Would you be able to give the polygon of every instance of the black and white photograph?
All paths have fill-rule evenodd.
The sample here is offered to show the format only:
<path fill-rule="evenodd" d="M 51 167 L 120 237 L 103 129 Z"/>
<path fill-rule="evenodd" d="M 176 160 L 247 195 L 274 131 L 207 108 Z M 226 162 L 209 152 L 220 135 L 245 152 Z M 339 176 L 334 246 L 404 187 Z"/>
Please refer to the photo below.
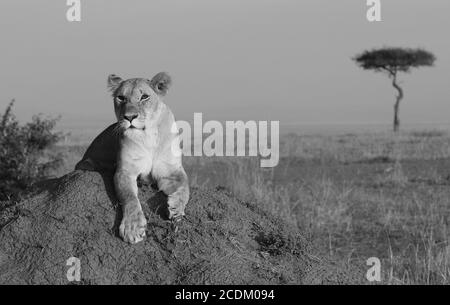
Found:
<path fill-rule="evenodd" d="M 247 302 L 271 303 L 283 299 L 298 286 L 450 285 L 450 39 L 450 0 L 151 0 L 0 0 L 0 285 L 149 285 L 153 296 L 160 288 L 169 304 Z"/>

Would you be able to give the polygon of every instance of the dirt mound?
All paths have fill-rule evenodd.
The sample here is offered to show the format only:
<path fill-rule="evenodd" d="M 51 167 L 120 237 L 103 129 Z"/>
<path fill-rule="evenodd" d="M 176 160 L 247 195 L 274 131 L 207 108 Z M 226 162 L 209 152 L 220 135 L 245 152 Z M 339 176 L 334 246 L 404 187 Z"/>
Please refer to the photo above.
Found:
<path fill-rule="evenodd" d="M 117 236 L 121 213 L 113 194 L 111 176 L 90 172 L 75 171 L 65 176 L 46 183 L 43 189 L 30 198 L 14 206 L 4 209 L 0 214 L 0 284 L 68 284 L 67 271 L 71 267 L 65 264 L 70 257 L 77 257 L 81 263 L 81 284 L 323 284 L 343 284 L 358 283 L 362 281 L 361 273 L 353 271 L 312 255 L 308 244 L 300 234 L 280 220 L 269 215 L 254 204 L 242 202 L 234 198 L 224 190 L 207 190 L 193 189 L 186 211 L 187 215 L 176 232 L 165 218 L 166 196 L 146 185 L 141 187 L 139 196 L 148 221 L 147 239 L 135 245 L 126 244 Z"/>

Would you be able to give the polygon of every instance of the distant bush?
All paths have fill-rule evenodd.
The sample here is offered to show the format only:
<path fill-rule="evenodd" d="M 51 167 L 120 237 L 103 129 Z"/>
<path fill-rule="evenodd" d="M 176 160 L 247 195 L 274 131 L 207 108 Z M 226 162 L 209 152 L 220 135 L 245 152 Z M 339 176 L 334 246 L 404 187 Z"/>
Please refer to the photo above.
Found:
<path fill-rule="evenodd" d="M 0 201 L 18 198 L 23 191 L 29 188 L 32 184 L 41 179 L 45 178 L 49 171 L 59 166 L 62 161 L 61 156 L 48 150 L 61 139 L 62 134 L 53 131 L 58 119 L 53 118 L 49 119 L 43 118 L 39 115 L 33 116 L 32 121 L 22 125 L 18 122 L 12 111 L 14 100 L 12 100 L 1 117 L 0 126 Z"/>

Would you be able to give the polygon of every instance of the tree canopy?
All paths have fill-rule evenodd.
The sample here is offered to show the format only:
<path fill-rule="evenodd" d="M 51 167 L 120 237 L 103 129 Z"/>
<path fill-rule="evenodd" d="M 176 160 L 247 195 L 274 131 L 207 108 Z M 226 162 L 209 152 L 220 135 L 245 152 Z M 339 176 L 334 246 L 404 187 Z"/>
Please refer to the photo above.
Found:
<path fill-rule="evenodd" d="M 405 72 L 409 72 L 411 68 L 423 66 L 432 66 L 436 58 L 432 53 L 422 49 L 401 48 L 397 48 L 387 47 L 389 48 L 384 48 L 372 50 L 367 50 L 353 58 L 360 67 L 367 70 L 371 70 L 387 72 L 390 74 L 394 74 L 398 71 Z"/>

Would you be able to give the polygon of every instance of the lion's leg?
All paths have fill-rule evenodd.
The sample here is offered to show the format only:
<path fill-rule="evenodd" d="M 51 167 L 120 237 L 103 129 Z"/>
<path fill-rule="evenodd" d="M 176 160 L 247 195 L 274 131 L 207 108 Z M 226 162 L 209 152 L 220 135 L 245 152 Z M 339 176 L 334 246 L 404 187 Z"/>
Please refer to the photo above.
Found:
<path fill-rule="evenodd" d="M 169 219 L 176 221 L 181 219 L 185 214 L 184 210 L 187 203 L 189 199 L 189 187 L 187 175 L 182 167 L 178 167 L 172 168 L 165 166 L 162 168 L 156 168 L 156 170 L 153 174 L 153 176 L 156 180 L 159 190 L 163 191 L 168 197 Z"/>
<path fill-rule="evenodd" d="M 114 175 L 114 181 L 116 193 L 123 210 L 123 218 L 119 230 L 121 237 L 127 242 L 132 243 L 136 243 L 143 240 L 147 223 L 138 198 L 137 175 L 135 175 L 119 168 Z"/>

